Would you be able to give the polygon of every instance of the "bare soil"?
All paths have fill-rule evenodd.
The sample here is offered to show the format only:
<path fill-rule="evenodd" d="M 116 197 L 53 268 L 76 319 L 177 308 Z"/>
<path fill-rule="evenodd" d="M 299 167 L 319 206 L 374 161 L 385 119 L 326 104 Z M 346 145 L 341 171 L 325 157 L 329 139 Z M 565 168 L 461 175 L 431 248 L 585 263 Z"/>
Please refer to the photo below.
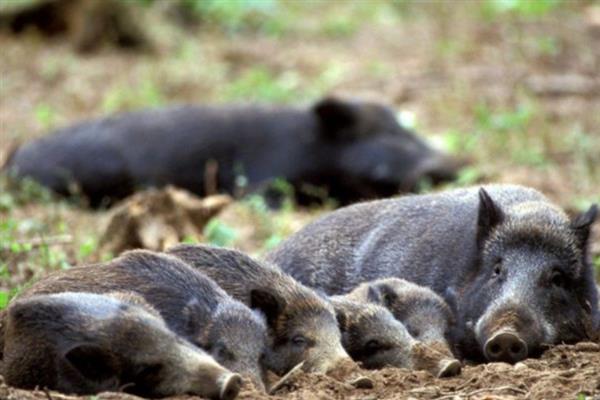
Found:
<path fill-rule="evenodd" d="M 461 376 L 439 379 L 426 372 L 390 368 L 376 371 L 361 370 L 349 366 L 336 371 L 334 376 L 301 373 L 272 396 L 250 389 L 243 389 L 238 398 L 244 400 L 257 399 L 288 400 L 292 399 L 313 400 L 346 399 L 366 400 L 425 399 L 488 399 L 545 399 L 549 400 L 580 399 L 600 399 L 600 344 L 588 342 L 575 345 L 560 345 L 549 350 L 539 359 L 528 359 L 513 366 L 505 363 L 493 363 L 464 367 Z M 50 391 L 25 391 L 12 388 L 0 384 L 0 398 L 10 400 L 70 400 L 89 399 L 89 397 L 68 396 Z M 139 397 L 118 393 L 102 393 L 95 397 L 100 400 L 133 400 Z M 359 376 L 369 377 L 373 384 L 372 388 L 356 388 L 352 383 Z M 198 397 L 186 396 L 176 396 L 173 400 L 193 399 Z"/>

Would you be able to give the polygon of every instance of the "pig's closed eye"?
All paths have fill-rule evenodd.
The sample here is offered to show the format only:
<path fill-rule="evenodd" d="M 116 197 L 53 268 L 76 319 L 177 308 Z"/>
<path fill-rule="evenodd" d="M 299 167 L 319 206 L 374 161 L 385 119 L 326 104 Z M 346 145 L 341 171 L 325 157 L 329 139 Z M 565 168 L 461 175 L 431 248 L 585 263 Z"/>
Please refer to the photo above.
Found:
<path fill-rule="evenodd" d="M 564 273 L 561 272 L 557 270 L 554 270 L 551 276 L 551 281 L 552 285 L 556 287 L 563 288 L 567 285 L 567 279 Z"/>
<path fill-rule="evenodd" d="M 365 346 L 366 350 L 371 352 L 375 352 L 381 349 L 382 348 L 382 344 L 377 340 L 373 339 L 367 342 Z"/>
<path fill-rule="evenodd" d="M 308 343 L 308 339 L 302 335 L 295 335 L 291 340 L 292 344 L 293 344 L 296 346 L 306 346 Z"/>

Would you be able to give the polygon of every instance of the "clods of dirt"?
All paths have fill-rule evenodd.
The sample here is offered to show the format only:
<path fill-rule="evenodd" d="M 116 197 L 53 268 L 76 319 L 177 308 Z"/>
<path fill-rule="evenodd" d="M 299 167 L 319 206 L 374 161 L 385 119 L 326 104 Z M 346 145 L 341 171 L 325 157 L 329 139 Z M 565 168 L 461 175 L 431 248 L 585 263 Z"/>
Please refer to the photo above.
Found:
<path fill-rule="evenodd" d="M 558 400 L 578 398 L 596 400 L 600 398 L 600 343 L 585 342 L 574 345 L 560 345 L 550 349 L 539 359 L 529 359 L 514 365 L 503 363 L 491 363 L 464 367 L 460 376 L 440 379 L 426 372 L 391 368 L 380 370 L 364 370 L 351 363 L 341 366 L 332 374 L 299 373 L 271 396 L 250 388 L 243 389 L 238 398 L 244 400 L 256 399 L 261 400 L 304 400 L 345 399 L 351 400 L 434 399 L 444 400 L 467 399 L 539 399 Z M 0 398 L 11 400 L 82 400 L 90 397 L 69 396 L 50 391 L 26 391 L 8 387 L 0 379 Z M 100 400 L 134 400 L 139 398 L 130 395 L 117 393 L 104 393 L 95 397 Z M 191 396 L 176 396 L 171 400 L 189 400 L 198 398 Z"/>
<path fill-rule="evenodd" d="M 118 254 L 125 250 L 137 248 L 143 248 L 160 251 L 190 238 L 197 240 L 201 239 L 203 229 L 207 222 L 232 202 L 231 197 L 224 195 L 214 195 L 202 199 L 184 190 L 169 186 L 163 189 L 150 189 L 133 195 L 116 206 L 100 241 L 101 248 L 114 254 Z"/>

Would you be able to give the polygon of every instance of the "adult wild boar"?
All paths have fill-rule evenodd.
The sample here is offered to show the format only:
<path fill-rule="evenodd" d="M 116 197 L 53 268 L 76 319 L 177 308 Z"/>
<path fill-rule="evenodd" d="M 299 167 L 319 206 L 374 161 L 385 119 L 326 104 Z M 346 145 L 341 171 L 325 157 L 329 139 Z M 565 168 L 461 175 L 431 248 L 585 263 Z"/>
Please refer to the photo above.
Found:
<path fill-rule="evenodd" d="M 86 293 L 65 292 L 59 294 L 39 295 L 13 301 L 7 310 L 5 335 L 3 375 L 8 385 L 29 389 L 40 387 L 76 394 L 93 394 L 104 391 L 123 391 L 141 396 L 154 398 L 187 393 L 224 400 L 230 400 L 236 397 L 241 387 L 241 377 L 228 371 L 202 350 L 193 346 L 169 330 L 157 312 L 146 307 L 144 301 L 131 301 L 131 296 L 101 295 Z"/>
<path fill-rule="evenodd" d="M 391 108 L 377 104 L 328 98 L 318 102 L 309 109 L 244 107 L 177 106 L 129 113 L 80 123 L 23 145 L 14 151 L 7 163 L 7 168 L 20 176 L 28 176 L 59 193 L 68 194 L 76 189 L 87 197 L 92 206 L 127 196 L 140 187 L 174 185 L 202 195 L 220 192 L 237 195 L 266 188 L 274 178 L 283 178 L 293 185 L 301 203 L 314 200 L 315 187 L 324 187 L 328 195 L 345 204 L 361 199 L 387 196 L 414 188 L 420 178 L 435 182 L 452 179 L 457 168 L 457 163 L 429 146 L 414 134 L 400 126 Z"/>
<path fill-rule="evenodd" d="M 264 388 L 264 375 L 262 359 L 266 351 L 267 341 L 265 319 L 259 312 L 253 311 L 228 295 L 218 285 L 205 275 L 176 258 L 168 255 L 144 250 L 135 250 L 127 252 L 108 263 L 90 266 L 77 267 L 51 274 L 37 282 L 20 294 L 18 298 L 26 298 L 34 295 L 67 292 L 109 293 L 115 291 L 125 291 L 132 292 L 140 296 L 159 312 L 169 328 L 195 345 L 206 350 L 222 365 L 251 379 L 257 388 Z"/>
<path fill-rule="evenodd" d="M 440 193 L 369 202 L 348 207 L 325 216 L 301 230 L 274 250 L 267 258 L 303 283 L 331 294 L 347 292 L 360 283 L 387 277 L 399 277 L 430 288 L 442 296 L 456 299 L 458 329 L 452 335 L 461 356 L 477 360 L 515 362 L 540 353 L 546 344 L 575 342 L 589 338 L 598 322 L 598 296 L 588 255 L 588 237 L 597 213 L 597 205 L 571 219 L 559 208 L 548 201 L 541 193 L 526 187 L 507 185 L 491 185 L 483 188 L 458 189 Z"/>
<path fill-rule="evenodd" d="M 304 361 L 304 370 L 316 372 L 326 372 L 333 369 L 340 363 L 350 359 L 341 343 L 341 334 L 337 324 L 336 315 L 331 304 L 312 290 L 300 284 L 277 268 L 265 263 L 258 263 L 248 256 L 238 251 L 201 245 L 179 245 L 167 250 L 169 254 L 176 256 L 206 274 L 214 280 L 231 296 L 251 307 L 260 309 L 266 316 L 270 345 L 265 361 L 268 368 L 281 375 L 300 363 Z"/>

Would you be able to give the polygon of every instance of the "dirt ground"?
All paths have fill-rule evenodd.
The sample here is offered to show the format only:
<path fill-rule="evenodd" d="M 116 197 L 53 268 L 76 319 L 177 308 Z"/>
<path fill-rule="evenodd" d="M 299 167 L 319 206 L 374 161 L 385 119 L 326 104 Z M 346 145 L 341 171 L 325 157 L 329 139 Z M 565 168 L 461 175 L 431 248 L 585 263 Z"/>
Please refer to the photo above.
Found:
<path fill-rule="evenodd" d="M 0 32 L 0 165 L 14 145 L 77 121 L 122 111 L 174 103 L 247 102 L 306 104 L 325 94 L 338 94 L 384 101 L 403 111 L 403 121 L 416 121 L 415 129 L 433 143 L 472 162 L 452 187 L 491 181 L 526 184 L 538 189 L 572 213 L 600 200 L 600 6 L 595 1 L 562 1 L 559 8 L 534 16 L 510 12 L 487 15 L 484 1 L 427 2 L 394 11 L 390 2 L 307 2 L 308 6 L 289 5 L 286 30 L 276 35 L 262 32 L 230 32 L 212 28 L 189 32 L 164 22 L 158 10 L 144 16 L 157 49 L 156 54 L 136 55 L 108 48 L 84 57 L 74 53 L 71 45 L 60 38 L 48 41 L 32 32 L 18 38 Z M 426 373 L 394 369 L 375 371 L 337 371 L 337 377 L 303 374 L 270 398 L 277 399 L 573 399 L 600 398 L 600 345 L 584 343 L 573 346 L 558 346 L 547 351 L 540 360 L 527 360 L 514 366 L 498 363 L 465 367 L 458 378 L 436 379 Z M 98 244 L 109 212 L 89 211 L 67 202 L 21 190 L 15 193 L 0 183 L 0 293 L 15 293 L 26 284 L 52 270 L 108 258 Z M 250 202 L 238 202 L 219 215 L 214 234 L 206 238 L 259 255 L 327 209 L 268 211 Z M 0 384 L 0 399 L 76 399 L 53 392 L 17 390 Z M 600 226 L 594 230 L 591 246 L 593 264 L 600 271 Z M 371 377 L 375 387 L 359 389 L 348 383 L 359 374 Z M 243 390 L 240 399 L 268 398 L 258 392 Z M 97 399 L 135 399 L 124 394 L 100 394 Z"/>
<path fill-rule="evenodd" d="M 549 400 L 580 399 L 600 399 L 600 345 L 596 343 L 580 343 L 573 346 L 560 345 L 544 353 L 541 359 L 529 359 L 513 366 L 503 363 L 494 363 L 464 367 L 461 375 L 457 377 L 438 379 L 426 372 L 397 369 L 385 369 L 377 371 L 371 371 L 349 368 L 336 371 L 335 376 L 331 376 L 302 373 L 283 387 L 272 396 L 249 389 L 242 389 L 238 399 L 250 400 L 259 399 L 286 400 L 294 399 L 311 400 L 347 399 L 364 400 L 428 399 L 468 399 L 472 400 L 521 399 L 545 399 Z M 10 388 L 1 383 L 0 388 L 0 398 L 10 400 L 66 400 L 89 399 L 89 397 L 66 396 L 58 393 L 47 391 L 27 391 Z M 133 400 L 139 397 L 117 393 L 103 393 L 93 397 L 99 400 Z M 371 388 L 356 388 L 351 384 L 358 376 L 369 377 L 373 384 Z M 189 396 L 171 397 L 178 400 L 193 399 Z"/>

